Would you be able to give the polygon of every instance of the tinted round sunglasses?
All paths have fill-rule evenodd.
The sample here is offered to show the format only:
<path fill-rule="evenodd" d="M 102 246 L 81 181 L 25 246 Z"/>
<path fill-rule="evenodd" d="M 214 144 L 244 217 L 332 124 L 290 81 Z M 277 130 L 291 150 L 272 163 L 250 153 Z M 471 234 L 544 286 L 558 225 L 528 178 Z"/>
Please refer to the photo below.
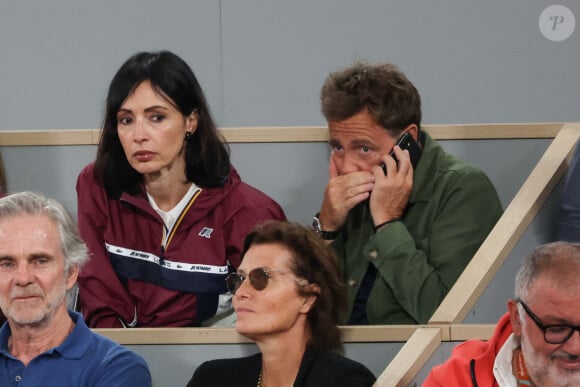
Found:
<path fill-rule="evenodd" d="M 263 290 L 267 287 L 269 279 L 272 278 L 271 274 L 279 274 L 281 275 L 289 273 L 289 271 L 282 271 L 270 270 L 262 268 L 257 268 L 252 270 L 248 273 L 230 273 L 226 278 L 226 285 L 229 291 L 234 294 L 242 284 L 244 280 L 248 279 L 251 286 L 255 289 L 259 291 Z"/>

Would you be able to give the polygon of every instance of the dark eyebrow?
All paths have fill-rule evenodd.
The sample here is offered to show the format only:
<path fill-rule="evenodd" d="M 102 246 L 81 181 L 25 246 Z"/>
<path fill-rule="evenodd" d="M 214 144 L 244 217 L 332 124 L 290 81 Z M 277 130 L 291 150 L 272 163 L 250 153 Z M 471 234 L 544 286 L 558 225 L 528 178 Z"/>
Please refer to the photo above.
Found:
<path fill-rule="evenodd" d="M 149 112 L 157 110 L 164 110 L 169 111 L 170 109 L 166 107 L 158 105 L 156 105 L 145 109 L 145 112 Z"/>
<path fill-rule="evenodd" d="M 571 323 L 562 317 L 556 316 L 549 314 L 541 317 L 534 314 L 539 321 L 545 326 L 547 326 L 562 325 L 575 327 L 576 325 Z M 545 322 L 547 321 L 551 321 L 549 323 Z M 521 299 L 519 302 L 522 303 Z"/>
<path fill-rule="evenodd" d="M 29 258 L 32 259 L 44 258 L 51 259 L 53 258 L 52 255 L 44 253 L 33 253 L 29 255 Z"/>
<path fill-rule="evenodd" d="M 253 268 L 247 272 L 243 270 L 239 270 L 238 268 L 237 274 L 238 273 L 246 274 L 254 270 L 259 269 L 266 271 L 268 271 L 273 270 L 268 266 L 258 266 Z"/>
<path fill-rule="evenodd" d="M 356 147 L 361 146 L 370 146 L 374 147 L 375 145 L 375 143 L 369 140 L 365 139 L 357 139 L 352 141 L 351 145 Z"/>
<path fill-rule="evenodd" d="M 157 110 L 170 110 L 167 107 L 159 105 L 155 105 L 145 109 L 145 112 L 149 112 Z M 119 108 L 119 111 L 116 113 L 122 113 L 120 112 L 127 113 L 132 113 L 133 111 L 129 109 L 123 108 Z"/>

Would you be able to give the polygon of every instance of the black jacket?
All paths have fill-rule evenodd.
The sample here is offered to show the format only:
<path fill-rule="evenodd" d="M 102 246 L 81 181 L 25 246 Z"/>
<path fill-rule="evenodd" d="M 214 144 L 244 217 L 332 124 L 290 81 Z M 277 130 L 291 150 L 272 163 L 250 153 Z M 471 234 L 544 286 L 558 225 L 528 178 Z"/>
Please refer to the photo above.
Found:
<path fill-rule="evenodd" d="M 371 387 L 377 378 L 363 365 L 357 362 L 330 351 L 317 352 L 311 349 L 307 349 L 303 357 L 297 377 L 294 383 L 294 387 Z M 260 353 L 248 357 L 229 359 L 221 359 L 204 362 L 196 370 L 187 387 L 256 387 L 258 378 L 261 369 L 262 357 Z"/>

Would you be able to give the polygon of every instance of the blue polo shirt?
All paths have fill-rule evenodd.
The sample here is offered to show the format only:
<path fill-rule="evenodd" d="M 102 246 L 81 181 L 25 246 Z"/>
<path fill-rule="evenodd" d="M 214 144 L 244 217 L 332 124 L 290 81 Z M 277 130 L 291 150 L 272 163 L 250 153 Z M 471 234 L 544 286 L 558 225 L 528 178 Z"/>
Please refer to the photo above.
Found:
<path fill-rule="evenodd" d="M 62 344 L 39 355 L 26 366 L 22 362 L 11 355 L 8 350 L 8 342 L 11 332 L 7 321 L 0 330 L 0 387 L 45 387 L 49 386 L 76 387 L 104 386 L 143 387 L 151 386 L 151 376 L 147 365 L 142 357 L 103 336 L 96 334 L 89 329 L 84 322 L 81 315 L 72 311 L 68 311 L 76 326 Z"/>

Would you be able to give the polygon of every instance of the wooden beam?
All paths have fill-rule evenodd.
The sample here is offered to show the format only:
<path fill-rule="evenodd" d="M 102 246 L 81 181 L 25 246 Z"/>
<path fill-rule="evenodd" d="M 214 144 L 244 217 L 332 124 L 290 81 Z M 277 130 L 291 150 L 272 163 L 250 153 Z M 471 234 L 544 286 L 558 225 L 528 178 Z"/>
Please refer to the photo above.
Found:
<path fill-rule="evenodd" d="M 496 327 L 496 324 L 454 324 L 449 326 L 450 336 L 449 341 L 457 341 L 474 340 L 488 340 L 492 335 Z"/>
<path fill-rule="evenodd" d="M 124 345 L 153 345 L 186 344 L 225 344 L 248 343 L 252 341 L 240 335 L 232 328 L 133 328 L 129 329 L 109 328 L 100 328 L 92 330 Z M 361 326 L 340 326 L 344 343 L 381 342 L 406 342 L 419 328 L 440 329 L 440 341 L 462 341 L 470 339 L 488 340 L 495 328 L 495 324 L 454 324 L 450 325 L 383 325 Z"/>
<path fill-rule="evenodd" d="M 98 144 L 100 131 L 91 129 L 83 130 L 74 130 L 12 130 L 8 131 L 4 130 L 0 131 L 0 146 L 38 146 L 69 145 L 91 145 Z"/>
<path fill-rule="evenodd" d="M 252 342 L 238 334 L 234 328 L 142 328 L 120 329 L 105 329 L 101 328 L 94 331 L 108 337 L 117 342 L 124 345 L 133 344 L 141 345 L 152 344 L 225 344 Z M 418 327 L 427 327 L 427 325 L 374 325 L 370 326 L 341 326 L 343 341 L 347 343 L 366 342 L 404 342 L 410 338 Z M 435 325 L 428 328 L 440 328 Z M 444 337 L 448 339 L 448 334 Z"/>
<path fill-rule="evenodd" d="M 123 345 L 157 345 L 180 344 L 226 344 L 251 343 L 252 341 L 238 334 L 236 330 L 231 328 L 132 328 L 128 329 L 116 328 L 101 328 L 92 330 L 107 337 L 114 341 Z"/>
<path fill-rule="evenodd" d="M 554 188 L 566 172 L 569 158 L 580 135 L 580 123 L 571 123 L 563 126 L 518 192 L 510 203 L 497 223 L 449 292 L 430 320 L 428 324 L 442 324 L 461 323 L 490 282 Z"/>
<path fill-rule="evenodd" d="M 433 354 L 441 343 L 441 330 L 436 328 L 418 328 L 401 349 L 379 377 L 373 386 L 379 387 L 408 386 L 419 371 Z"/>
<path fill-rule="evenodd" d="M 360 325 L 355 326 L 341 326 L 342 335 L 344 342 L 404 342 L 409 339 L 418 327 L 422 325 L 370 325 L 366 326 Z M 423 327 L 427 327 L 425 324 Z"/>
<path fill-rule="evenodd" d="M 424 125 L 423 128 L 436 140 L 498 139 L 537 138 L 554 138 L 563 123 L 517 123 L 515 124 L 468 124 L 446 125 Z M 228 143 L 276 143 L 299 142 L 328 142 L 328 128 L 321 126 L 308 127 L 226 127 L 219 129 Z M 52 146 L 75 145 L 97 145 L 100 137 L 100 129 L 54 129 L 52 130 L 0 130 L 0 146 Z"/>

